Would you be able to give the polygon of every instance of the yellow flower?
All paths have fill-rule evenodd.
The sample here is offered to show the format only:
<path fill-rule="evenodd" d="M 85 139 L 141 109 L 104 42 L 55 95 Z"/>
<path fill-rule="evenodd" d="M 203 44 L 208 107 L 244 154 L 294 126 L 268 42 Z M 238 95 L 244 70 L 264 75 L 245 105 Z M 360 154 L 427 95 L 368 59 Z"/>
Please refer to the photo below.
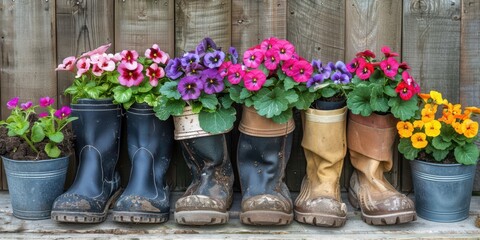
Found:
<path fill-rule="evenodd" d="M 409 122 L 399 121 L 396 126 L 399 134 L 401 138 L 407 138 L 411 136 L 413 132 L 413 127 L 412 123 Z"/>
<path fill-rule="evenodd" d="M 420 120 L 415 120 L 413 123 L 414 128 L 422 129 L 424 125 L 424 122 Z"/>
<path fill-rule="evenodd" d="M 453 115 L 454 109 L 454 105 L 450 103 L 446 103 L 448 104 L 445 104 L 442 112 L 442 116 L 439 120 L 448 124 L 452 124 L 455 120 L 455 116 Z"/>
<path fill-rule="evenodd" d="M 411 136 L 412 146 L 418 149 L 420 149 L 424 148 L 428 145 L 428 141 L 426 140 L 426 136 L 424 133 L 418 132 L 420 133 L 416 133 Z"/>
<path fill-rule="evenodd" d="M 474 121 L 470 120 L 472 119 L 466 119 L 462 124 L 462 126 L 463 124 L 465 129 L 464 134 L 467 138 L 472 138 L 476 136 L 478 132 L 478 126 L 479 128 L 478 122 Z"/>
<path fill-rule="evenodd" d="M 421 120 L 426 123 L 427 122 L 429 122 L 435 119 L 435 112 L 431 111 L 431 109 L 424 107 L 426 108 L 423 108 L 421 112 L 422 118 Z"/>
<path fill-rule="evenodd" d="M 440 122 L 436 120 L 432 120 L 432 121 L 425 123 L 425 133 L 426 135 L 431 137 L 435 137 L 439 135 L 440 135 L 441 124 Z"/>
<path fill-rule="evenodd" d="M 465 131 L 465 125 L 459 122 L 454 122 L 453 121 L 452 126 L 458 134 L 463 134 Z"/>
<path fill-rule="evenodd" d="M 443 101 L 442 94 L 440 92 L 434 91 L 432 91 L 434 90 L 430 91 L 430 95 L 433 100 L 438 104 L 443 104 L 444 100 Z"/>

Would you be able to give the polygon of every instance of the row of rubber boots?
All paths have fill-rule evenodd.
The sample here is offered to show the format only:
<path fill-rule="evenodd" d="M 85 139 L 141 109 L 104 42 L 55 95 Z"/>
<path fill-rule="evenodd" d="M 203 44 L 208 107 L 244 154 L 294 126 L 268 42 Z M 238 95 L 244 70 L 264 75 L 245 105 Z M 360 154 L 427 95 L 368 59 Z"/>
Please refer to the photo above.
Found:
<path fill-rule="evenodd" d="M 112 206 L 113 220 L 119 222 L 160 223 L 168 220 L 170 208 L 169 191 L 166 181 L 166 174 L 171 158 L 173 143 L 173 121 L 160 121 L 149 106 L 135 104 L 127 112 L 127 134 L 128 152 L 131 163 L 130 179 L 124 191 L 120 191 L 120 179 L 116 167 L 119 153 L 122 112 L 119 106 L 108 102 L 82 100 L 77 104 L 72 105 L 72 114 L 80 118 L 72 123 L 76 136 L 76 156 L 79 162 L 76 178 L 70 188 L 55 200 L 52 211 L 52 219 L 62 222 L 97 223 L 105 220 L 108 210 Z M 274 124 L 271 120 L 260 117 L 251 108 L 244 108 L 239 128 L 240 132 L 237 153 L 237 159 L 242 195 L 240 221 L 245 224 L 256 225 L 287 225 L 295 218 L 299 222 L 320 226 L 338 227 L 345 225 L 347 209 L 340 197 L 339 181 L 347 148 L 346 139 L 346 108 L 333 111 L 308 110 L 303 118 L 304 136 L 302 143 L 307 161 L 307 172 L 303 181 L 300 194 L 293 205 L 285 180 L 285 171 L 292 144 L 294 124 L 293 119 L 285 124 Z M 349 117 L 348 134 L 350 158 L 355 169 L 350 182 L 349 199 L 353 206 L 360 208 L 365 222 L 375 225 L 396 224 L 416 220 L 413 201 L 398 192 L 384 178 L 383 173 L 392 168 L 392 147 L 395 136 L 394 119 L 381 117 L 366 121 L 353 115 Z M 192 175 L 192 182 L 184 194 L 175 204 L 175 219 L 177 223 L 188 225 L 209 225 L 226 223 L 229 219 L 228 210 L 232 204 L 233 186 L 233 172 L 228 153 L 225 134 L 180 140 L 183 155 Z"/>

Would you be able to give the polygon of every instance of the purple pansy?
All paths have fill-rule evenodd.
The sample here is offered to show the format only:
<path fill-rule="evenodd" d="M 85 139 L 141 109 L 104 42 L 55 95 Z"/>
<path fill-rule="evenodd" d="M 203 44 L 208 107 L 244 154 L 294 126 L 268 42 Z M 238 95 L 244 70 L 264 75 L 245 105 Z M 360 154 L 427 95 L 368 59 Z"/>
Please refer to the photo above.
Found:
<path fill-rule="evenodd" d="M 194 75 L 199 76 L 204 68 L 205 70 L 205 67 L 199 63 L 193 63 L 188 66 L 187 66 L 186 70 L 186 74 L 189 75 Z"/>
<path fill-rule="evenodd" d="M 204 71 L 203 71 L 200 77 L 203 83 L 203 89 L 205 93 L 210 94 L 214 94 L 223 91 L 224 87 L 223 79 L 219 73 L 216 69 L 208 69 Z"/>
<path fill-rule="evenodd" d="M 318 83 L 322 83 L 326 78 L 325 76 L 327 75 L 324 74 L 316 74 L 307 81 L 306 84 L 307 87 L 310 87 Z"/>
<path fill-rule="evenodd" d="M 208 38 L 205 38 L 197 45 L 196 50 L 196 55 L 197 53 L 200 57 L 201 56 L 205 55 L 208 51 L 213 50 L 219 50 L 216 45 L 214 41 L 210 38 L 206 37 Z"/>
<path fill-rule="evenodd" d="M 337 84 L 346 84 L 350 82 L 350 79 L 348 75 L 340 71 L 336 71 L 332 76 L 331 78 L 334 83 Z"/>
<path fill-rule="evenodd" d="M 234 64 L 236 64 L 238 61 L 238 53 L 235 47 L 230 47 L 229 50 L 230 57 L 230 61 Z"/>
<path fill-rule="evenodd" d="M 183 73 L 183 70 L 180 59 L 179 58 L 176 58 L 169 60 L 165 69 L 167 77 L 171 78 L 172 79 L 176 79 L 180 77 Z"/>
<path fill-rule="evenodd" d="M 180 59 L 182 67 L 185 68 L 186 68 L 190 65 L 195 63 L 199 63 L 200 59 L 199 55 L 198 55 L 195 53 L 194 53 L 189 52 L 185 53 L 181 59 Z"/>
<path fill-rule="evenodd" d="M 28 110 L 31 106 L 32 108 L 33 103 L 31 101 L 27 101 L 29 102 L 23 103 L 21 104 L 21 108 L 24 110 Z"/>
<path fill-rule="evenodd" d="M 180 93 L 184 101 L 193 100 L 198 99 L 201 93 L 202 88 L 203 90 L 203 85 L 201 80 L 196 76 L 187 76 L 183 78 L 182 78 L 179 83 L 177 89 Z"/>
<path fill-rule="evenodd" d="M 224 53 L 221 51 L 216 51 L 212 52 L 209 52 L 205 54 L 204 59 L 204 65 L 211 69 L 219 67 L 223 62 L 225 58 L 225 53 Z"/>

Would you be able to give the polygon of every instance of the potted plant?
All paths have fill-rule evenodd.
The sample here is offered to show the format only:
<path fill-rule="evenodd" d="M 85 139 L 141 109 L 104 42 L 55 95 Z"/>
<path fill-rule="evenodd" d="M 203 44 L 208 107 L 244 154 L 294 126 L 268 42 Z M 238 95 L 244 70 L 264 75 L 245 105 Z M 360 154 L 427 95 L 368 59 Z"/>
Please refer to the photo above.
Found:
<path fill-rule="evenodd" d="M 403 223 L 414 221 L 416 217 L 413 201 L 404 195 L 399 193 L 384 177 L 384 173 L 390 170 L 393 165 L 393 146 L 396 136 L 396 123 L 398 119 L 403 120 L 413 117 L 418 109 L 418 95 L 420 88 L 408 71 L 409 67 L 406 63 L 400 63 L 396 58 L 399 53 L 392 52 L 388 46 L 381 49 L 384 56 L 380 59 L 376 59 L 374 53 L 369 50 L 358 53 L 354 59 L 347 64 L 347 68 L 353 75 L 352 81 L 353 89 L 347 96 L 347 106 L 350 111 L 348 118 L 347 139 L 351 162 L 354 168 L 353 174 L 350 179 L 349 191 L 349 200 L 352 205 L 361 209 L 362 218 L 366 223 L 374 225 L 386 225 Z"/>
<path fill-rule="evenodd" d="M 173 115 L 175 128 L 174 136 L 180 143 L 184 158 L 193 176 L 192 181 L 185 193 L 176 203 L 174 216 L 177 223 L 188 225 L 204 225 L 223 224 L 227 222 L 229 217 L 227 210 L 231 206 L 233 190 L 233 173 L 227 148 L 226 133 L 232 130 L 236 112 L 228 95 L 228 89 L 222 76 L 222 69 L 226 65 L 236 61 L 237 55 L 235 48 L 230 48 L 228 52 L 223 52 L 212 39 L 206 37 L 197 45 L 195 50 L 186 52 L 183 56 L 172 59 L 167 63 L 166 74 L 169 79 L 160 89 L 161 95 L 154 110 L 159 118 L 163 120 Z"/>
<path fill-rule="evenodd" d="M 239 126 L 240 136 L 238 141 L 237 160 L 242 190 L 242 207 L 240 217 L 242 223 L 253 225 L 287 225 L 293 220 L 293 204 L 287 187 L 285 183 L 285 169 L 290 155 L 295 125 L 293 118 L 293 108 L 302 109 L 307 109 L 313 101 L 314 93 L 309 92 L 305 84 L 310 78 L 313 72 L 312 64 L 297 55 L 294 45 L 285 40 L 272 37 L 264 40 L 260 44 L 249 49 L 243 54 L 243 65 L 233 64 L 228 67 L 226 78 L 231 86 L 230 91 L 230 96 L 233 101 L 243 105 L 242 117 Z"/>
<path fill-rule="evenodd" d="M 63 222 L 79 222 L 92 223 L 101 222 L 106 219 L 108 208 L 120 193 L 120 176 L 115 167 L 119 156 L 122 109 L 120 105 L 113 102 L 113 88 L 117 86 L 119 75 L 117 65 L 121 62 L 129 62 L 130 56 L 123 56 L 119 54 L 106 54 L 110 44 L 106 44 L 83 54 L 78 57 L 74 56 L 65 58 L 62 64 L 58 65 L 56 71 L 70 71 L 76 73 L 75 78 L 71 86 L 64 91 L 72 97 L 72 115 L 80 119 L 71 124 L 76 137 L 75 142 L 75 155 L 78 162 L 78 167 L 74 181 L 68 190 L 56 199 L 52 208 L 52 219 Z"/>
<path fill-rule="evenodd" d="M 412 175 L 415 194 L 415 200 L 416 210 L 419 216 L 428 220 L 439 222 L 453 222 L 465 219 L 469 216 L 469 208 L 475 173 L 479 155 L 479 149 L 475 142 L 478 138 L 478 122 L 471 119 L 471 115 L 480 113 L 480 109 L 473 107 L 462 108 L 461 104 L 453 104 L 442 98 L 441 93 L 431 90 L 429 94 L 420 94 L 423 100 L 421 112 L 407 121 L 400 121 L 396 124 L 400 139 L 398 150 L 407 159 L 411 160 Z"/>
<path fill-rule="evenodd" d="M 314 101 L 311 107 L 304 112 L 303 119 L 303 134 L 302 145 L 307 163 L 306 174 L 302 182 L 300 193 L 295 202 L 295 217 L 297 221 L 313 225 L 331 227 L 339 227 L 345 225 L 347 210 L 346 205 L 342 202 L 340 194 L 340 178 L 347 149 L 346 138 L 346 122 L 347 118 L 346 95 L 351 90 L 350 81 L 352 76 L 342 61 L 332 62 L 324 65 L 318 60 L 313 60 L 312 65 L 314 69 L 314 74 L 306 83 L 309 91 L 315 94 Z"/>
<path fill-rule="evenodd" d="M 54 99 L 47 97 L 41 98 L 38 105 L 34 105 L 31 101 L 19 104 L 19 98 L 15 97 L 8 101 L 7 107 L 12 111 L 5 121 L 0 121 L 0 153 L 5 168 L 14 216 L 24 219 L 42 219 L 49 218 L 53 202 L 63 191 L 69 160 L 72 150 L 73 133 L 66 125 L 77 118 L 70 116 L 71 111 L 69 107 L 65 106 L 57 110 L 52 106 Z M 42 112 L 36 115 L 36 110 L 40 110 Z"/>

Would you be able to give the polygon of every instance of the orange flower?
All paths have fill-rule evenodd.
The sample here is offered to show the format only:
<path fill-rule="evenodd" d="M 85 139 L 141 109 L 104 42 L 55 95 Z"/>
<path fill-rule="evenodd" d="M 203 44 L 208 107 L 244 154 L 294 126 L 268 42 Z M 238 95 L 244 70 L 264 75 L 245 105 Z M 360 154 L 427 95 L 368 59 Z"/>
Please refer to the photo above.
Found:
<path fill-rule="evenodd" d="M 416 133 L 411 136 L 412 146 L 418 149 L 420 149 L 424 148 L 428 145 L 428 141 L 426 139 L 426 135 L 423 133 Z"/>
<path fill-rule="evenodd" d="M 455 130 L 458 134 L 463 134 L 465 131 L 465 125 L 459 122 L 455 122 L 453 123 L 452 124 L 452 125 Z"/>
<path fill-rule="evenodd" d="M 422 129 L 424 125 L 424 122 L 419 120 L 415 120 L 413 123 L 414 128 Z"/>
<path fill-rule="evenodd" d="M 454 105 L 450 103 L 446 103 L 448 104 L 445 104 L 442 112 L 442 116 L 439 120 L 444 122 L 448 124 L 452 124 L 455 120 L 455 116 L 453 115 L 454 109 Z"/>
<path fill-rule="evenodd" d="M 451 110 L 452 112 L 452 116 L 453 114 L 455 118 L 460 118 L 462 117 L 462 113 L 461 104 L 455 104 Z"/>
<path fill-rule="evenodd" d="M 468 110 L 473 113 L 480 114 L 480 108 L 474 107 L 465 107 L 465 110 Z"/>
<path fill-rule="evenodd" d="M 413 127 L 412 123 L 409 122 L 399 121 L 396 126 L 399 134 L 401 138 L 407 138 L 411 136 L 413 132 Z"/>
<path fill-rule="evenodd" d="M 419 93 L 418 95 L 425 103 L 431 98 L 430 94 L 424 93 Z"/>
<path fill-rule="evenodd" d="M 425 133 L 426 135 L 431 137 L 435 137 L 439 135 L 440 135 L 441 124 L 440 122 L 436 120 L 432 120 L 432 121 L 425 123 Z"/>
<path fill-rule="evenodd" d="M 464 129 L 465 127 L 464 135 L 468 138 L 472 138 L 476 136 L 478 132 L 478 122 L 472 121 L 471 119 L 467 119 L 461 124 L 465 126 Z"/>
<path fill-rule="evenodd" d="M 435 119 L 435 114 L 436 110 L 437 109 L 428 107 L 426 106 L 431 104 L 426 104 L 424 108 L 422 109 L 421 113 L 422 117 L 422 121 L 426 123 L 427 122 L 429 122 Z"/>

